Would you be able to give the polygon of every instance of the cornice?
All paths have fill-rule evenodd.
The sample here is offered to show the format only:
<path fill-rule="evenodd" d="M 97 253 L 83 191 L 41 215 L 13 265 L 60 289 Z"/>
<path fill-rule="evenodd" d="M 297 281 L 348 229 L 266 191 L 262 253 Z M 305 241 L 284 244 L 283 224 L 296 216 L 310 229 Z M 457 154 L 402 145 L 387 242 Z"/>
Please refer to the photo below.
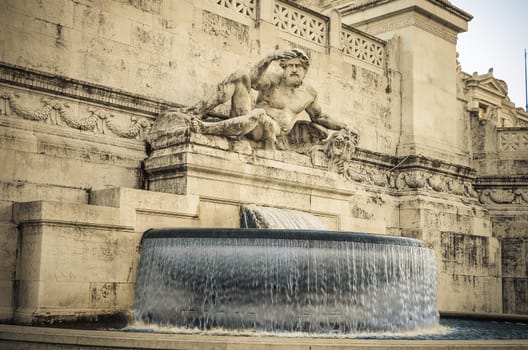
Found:
<path fill-rule="evenodd" d="M 337 10 L 341 13 L 342 17 L 355 12 L 363 11 L 367 9 L 391 2 L 396 0 L 368 0 L 359 4 L 355 3 L 345 5 L 337 8 Z M 448 1 L 444 0 L 425 0 L 435 5 L 443 8 L 449 12 L 461 18 L 466 21 L 469 21 L 473 19 L 472 15 L 455 6 Z"/>
<path fill-rule="evenodd" d="M 453 5 L 450 1 L 444 0 L 426 0 L 436 5 L 444 8 L 448 11 L 457 16 L 458 16 L 467 21 L 471 21 L 473 18 L 473 16 L 467 12 Z"/>
<path fill-rule="evenodd" d="M 107 87 L 100 85 L 45 72 L 9 64 L 5 62 L 0 62 L 0 83 L 5 83 L 9 85 L 16 86 L 47 93 L 68 97 L 87 102 L 97 103 L 98 104 L 129 111 L 138 112 L 154 117 L 158 115 L 162 110 L 173 107 L 180 107 L 180 105 L 135 94 L 121 90 Z"/>
<path fill-rule="evenodd" d="M 475 183 L 475 187 L 479 189 L 483 188 L 496 187 L 528 187 L 528 176 L 524 175 L 511 175 L 509 176 L 481 176 L 477 177 Z"/>
<path fill-rule="evenodd" d="M 414 26 L 452 43 L 456 43 L 457 37 L 456 31 L 447 26 L 441 24 L 430 20 L 426 13 L 418 9 L 414 9 L 414 12 L 412 8 L 407 10 L 399 12 L 392 17 L 387 17 L 372 23 L 365 24 L 365 30 L 374 35 L 379 34 L 412 26 Z"/>

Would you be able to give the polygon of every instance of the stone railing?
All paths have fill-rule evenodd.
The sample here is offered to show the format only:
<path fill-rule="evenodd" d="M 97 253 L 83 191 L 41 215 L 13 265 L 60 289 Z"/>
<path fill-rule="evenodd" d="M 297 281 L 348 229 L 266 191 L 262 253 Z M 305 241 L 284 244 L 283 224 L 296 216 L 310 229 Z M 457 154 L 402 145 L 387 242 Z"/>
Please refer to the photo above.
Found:
<path fill-rule="evenodd" d="M 256 25 L 262 22 L 272 23 L 276 29 L 307 41 L 313 44 L 326 48 L 336 48 L 345 55 L 380 68 L 384 68 L 385 60 L 385 41 L 374 37 L 348 26 L 342 24 L 339 15 L 326 16 L 287 0 L 210 0 L 224 10 L 228 9 L 238 16 L 242 16 L 254 21 Z"/>
<path fill-rule="evenodd" d="M 250 18 L 256 21 L 257 17 L 257 0 L 247 0 L 243 1 L 239 0 L 214 0 L 216 4 L 224 8 L 230 9 L 234 12 Z"/>
<path fill-rule="evenodd" d="M 279 29 L 322 46 L 326 46 L 328 43 L 328 27 L 329 19 L 325 16 L 319 14 L 289 3 L 281 1 L 275 1 L 273 17 L 273 24 Z"/>
<path fill-rule="evenodd" d="M 385 42 L 379 39 L 367 35 L 349 26 L 343 25 L 340 35 L 340 40 L 343 53 L 365 62 L 373 64 L 374 66 L 383 67 L 385 56 Z"/>

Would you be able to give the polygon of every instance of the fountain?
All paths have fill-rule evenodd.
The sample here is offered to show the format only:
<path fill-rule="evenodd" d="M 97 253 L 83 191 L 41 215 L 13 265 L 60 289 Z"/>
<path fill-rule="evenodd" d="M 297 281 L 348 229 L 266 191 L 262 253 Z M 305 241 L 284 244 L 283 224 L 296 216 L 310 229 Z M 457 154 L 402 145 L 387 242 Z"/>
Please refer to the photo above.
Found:
<path fill-rule="evenodd" d="M 297 210 L 281 209 L 271 207 L 254 205 L 241 205 L 240 222 L 240 227 L 245 228 L 249 228 L 294 229 L 327 230 L 327 227 L 324 225 L 314 216 Z"/>
<path fill-rule="evenodd" d="M 144 322 L 196 328 L 252 329 L 275 332 L 344 333 L 402 331 L 437 325 L 436 297 L 437 279 L 434 251 L 423 242 L 415 239 L 372 235 L 360 233 L 297 229 L 260 229 L 178 228 L 149 230 L 143 236 L 141 257 L 136 287 L 135 316 Z M 281 213 L 279 209 L 247 207 L 242 210 L 241 220 L 247 222 L 247 217 L 259 217 L 261 223 L 270 221 L 265 214 L 271 211 L 274 219 L 292 216 L 293 212 Z M 303 221 L 292 219 L 295 224 Z"/>

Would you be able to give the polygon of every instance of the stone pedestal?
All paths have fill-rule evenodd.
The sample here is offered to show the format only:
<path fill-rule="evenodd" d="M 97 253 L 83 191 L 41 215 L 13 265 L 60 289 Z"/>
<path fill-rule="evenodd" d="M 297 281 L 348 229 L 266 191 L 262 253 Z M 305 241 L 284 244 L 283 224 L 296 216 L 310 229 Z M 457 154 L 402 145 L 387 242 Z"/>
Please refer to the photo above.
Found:
<path fill-rule="evenodd" d="M 17 204 L 14 207 L 14 218 L 20 228 L 20 247 L 17 270 L 17 307 L 14 313 L 14 322 L 19 323 L 56 323 L 71 321 L 94 320 L 105 315 L 115 318 L 124 319 L 131 308 L 133 300 L 134 274 L 137 258 L 132 252 L 136 251 L 139 240 L 132 226 L 121 223 L 119 209 L 78 204 L 42 201 Z"/>

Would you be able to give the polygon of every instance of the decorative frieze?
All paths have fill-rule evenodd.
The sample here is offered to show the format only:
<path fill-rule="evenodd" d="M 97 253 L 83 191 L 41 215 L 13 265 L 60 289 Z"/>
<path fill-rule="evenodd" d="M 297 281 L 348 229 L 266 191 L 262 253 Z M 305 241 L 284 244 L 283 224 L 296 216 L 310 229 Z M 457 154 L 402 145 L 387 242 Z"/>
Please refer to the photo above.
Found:
<path fill-rule="evenodd" d="M 109 134 L 124 138 L 140 140 L 145 140 L 146 135 L 152 124 L 151 119 L 134 116 L 129 116 L 129 122 L 127 126 L 123 127 L 116 123 L 115 118 L 115 114 L 111 111 L 104 108 L 90 107 L 86 108 L 86 115 L 74 117 L 70 111 L 68 102 L 59 99 L 43 97 L 39 102 L 40 105 L 35 108 L 28 107 L 29 102 L 24 103 L 22 98 L 19 94 L 6 91 L 0 91 L 0 115 L 19 117 L 28 120 L 60 126 L 65 126 L 74 129 L 92 132 L 96 134 Z"/>
<path fill-rule="evenodd" d="M 356 149 L 357 142 L 357 134 L 352 133 L 356 138 L 350 138 L 350 134 L 343 134 L 335 133 L 332 137 L 324 141 L 322 145 L 316 145 L 311 150 L 311 157 L 313 166 L 342 174 L 343 178 L 348 181 L 381 187 L 398 191 L 412 191 L 416 190 L 448 194 L 461 197 L 467 200 L 475 200 L 479 197 L 473 187 L 472 176 L 461 176 L 454 173 L 451 175 L 445 174 L 450 172 L 450 164 L 435 163 L 432 167 L 428 167 L 424 164 L 416 164 L 403 169 L 389 168 L 389 164 L 382 161 L 374 165 L 371 158 L 368 163 L 360 157 L 361 150 Z M 438 172 L 438 168 L 445 168 L 443 172 Z M 342 136 L 349 136 L 348 138 Z"/>
<path fill-rule="evenodd" d="M 495 188 L 493 189 L 483 189 L 479 191 L 479 199 L 480 203 L 485 204 L 490 204 L 509 205 L 513 204 L 522 205 L 528 205 L 528 188 Z"/>
<path fill-rule="evenodd" d="M 282 2 L 276 0 L 274 9 L 273 24 L 279 29 L 319 45 L 327 45 L 328 29 L 328 18 L 323 16 L 316 16 L 300 9 Z"/>
<path fill-rule="evenodd" d="M 421 169 L 423 170 L 417 170 L 401 172 L 395 176 L 396 179 L 394 185 L 397 190 L 423 190 L 449 194 L 474 199 L 478 197 L 477 193 L 474 189 L 472 183 L 469 179 L 458 177 L 449 176 L 441 173 L 436 173 L 431 170 Z"/>
<path fill-rule="evenodd" d="M 528 127 L 523 129 L 511 130 L 498 130 L 497 134 L 499 147 L 499 151 L 511 152 L 512 151 L 528 151 Z"/>
<path fill-rule="evenodd" d="M 375 166 L 358 163 L 349 163 L 346 167 L 343 173 L 344 178 L 349 181 L 357 182 L 368 185 L 371 185 L 389 188 L 394 188 L 394 174 L 388 171 Z"/>
<path fill-rule="evenodd" d="M 362 29 L 373 35 L 390 32 L 396 30 L 412 26 L 419 28 L 445 40 L 451 43 L 456 43 L 457 33 L 453 30 L 433 21 L 427 17 L 413 12 L 408 12 L 397 16 L 378 21 L 374 24 L 368 24 Z"/>

